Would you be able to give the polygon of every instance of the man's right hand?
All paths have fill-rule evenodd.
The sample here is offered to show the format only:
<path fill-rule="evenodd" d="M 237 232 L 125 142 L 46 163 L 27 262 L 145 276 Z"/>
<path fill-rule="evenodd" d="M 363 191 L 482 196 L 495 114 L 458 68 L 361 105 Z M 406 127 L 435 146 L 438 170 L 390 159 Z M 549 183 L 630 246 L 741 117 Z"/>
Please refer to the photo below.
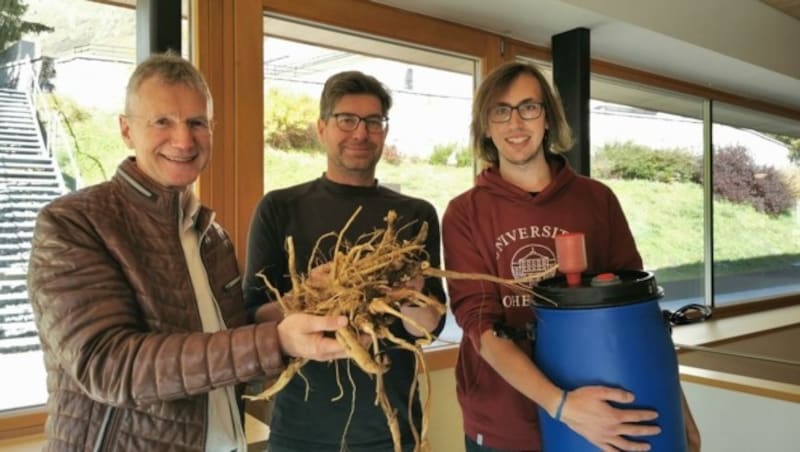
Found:
<path fill-rule="evenodd" d="M 306 283 L 311 286 L 318 289 L 329 285 L 333 276 L 331 272 L 332 263 L 327 262 L 315 267 L 310 270 Z"/>
<path fill-rule="evenodd" d="M 346 316 L 319 316 L 301 313 L 294 313 L 288 315 L 278 323 L 277 330 L 282 351 L 285 355 L 319 361 L 326 361 L 336 359 L 346 358 L 347 354 L 344 348 L 335 338 L 326 336 L 324 332 L 332 332 L 347 325 L 348 321 Z"/>
<path fill-rule="evenodd" d="M 607 402 L 614 402 L 622 404 L 634 402 L 634 395 L 624 390 L 599 386 L 585 386 L 569 392 L 562 410 L 561 420 L 572 429 L 605 452 L 614 452 L 618 450 L 635 451 L 650 451 L 650 445 L 646 443 L 636 442 L 626 438 L 634 436 L 650 436 L 659 434 L 661 430 L 657 425 L 640 425 L 636 423 L 651 421 L 658 417 L 658 412 L 650 410 L 630 409 L 622 409 L 614 407 Z"/>

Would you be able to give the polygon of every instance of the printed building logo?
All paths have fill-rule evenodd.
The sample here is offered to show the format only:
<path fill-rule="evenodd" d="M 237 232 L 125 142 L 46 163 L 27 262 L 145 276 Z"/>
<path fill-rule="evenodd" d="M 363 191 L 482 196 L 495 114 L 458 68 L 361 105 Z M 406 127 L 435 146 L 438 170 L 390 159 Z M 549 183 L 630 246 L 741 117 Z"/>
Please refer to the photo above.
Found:
<path fill-rule="evenodd" d="M 511 272 L 514 279 L 520 279 L 532 274 L 541 273 L 549 270 L 556 264 L 555 251 L 541 244 L 528 244 L 517 250 L 512 257 L 511 262 Z"/>

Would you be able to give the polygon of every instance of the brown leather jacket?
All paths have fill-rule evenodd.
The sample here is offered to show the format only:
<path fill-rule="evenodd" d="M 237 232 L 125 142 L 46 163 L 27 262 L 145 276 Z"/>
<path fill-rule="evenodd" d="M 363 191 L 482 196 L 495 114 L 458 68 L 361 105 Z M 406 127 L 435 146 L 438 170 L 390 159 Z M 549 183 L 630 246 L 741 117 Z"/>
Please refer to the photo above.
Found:
<path fill-rule="evenodd" d="M 201 208 L 196 223 L 201 242 L 201 255 L 215 297 L 228 330 L 204 334 L 178 231 L 179 192 L 162 188 L 144 175 L 132 159 L 124 160 L 112 180 L 65 196 L 44 207 L 37 218 L 29 267 L 28 288 L 44 353 L 49 394 L 46 450 L 69 451 L 204 451 L 207 423 L 207 392 L 214 388 L 277 375 L 283 368 L 274 322 L 247 326 L 235 253 L 227 233 L 213 221 L 211 210 Z"/>

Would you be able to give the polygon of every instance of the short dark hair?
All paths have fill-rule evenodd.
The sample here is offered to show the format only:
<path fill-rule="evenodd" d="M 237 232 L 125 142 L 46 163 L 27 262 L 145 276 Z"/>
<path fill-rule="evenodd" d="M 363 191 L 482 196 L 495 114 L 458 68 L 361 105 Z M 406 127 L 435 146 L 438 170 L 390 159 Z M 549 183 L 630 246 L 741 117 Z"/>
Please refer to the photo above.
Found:
<path fill-rule="evenodd" d="M 149 57 L 138 65 L 129 79 L 126 91 L 125 109 L 127 115 L 128 113 L 130 99 L 137 94 L 138 90 L 144 81 L 156 77 L 163 82 L 171 85 L 183 84 L 197 91 L 205 96 L 209 109 L 208 114 L 213 115 L 213 101 L 209 87 L 201 72 L 187 60 L 172 51 L 154 54 Z"/>
<path fill-rule="evenodd" d="M 485 135 L 489 126 L 489 113 L 497 97 L 507 90 L 512 83 L 521 75 L 527 74 L 535 78 L 540 85 L 543 97 L 542 101 L 548 129 L 542 144 L 545 153 L 557 154 L 567 151 L 572 147 L 573 141 L 570 128 L 566 120 L 562 105 L 557 92 L 548 82 L 540 70 L 532 64 L 517 62 L 508 62 L 494 69 L 482 82 L 473 100 L 471 130 L 472 142 L 476 156 L 488 163 L 497 166 L 499 162 L 498 150 L 491 139 Z"/>
<path fill-rule="evenodd" d="M 333 113 L 333 109 L 338 101 L 345 95 L 362 94 L 373 95 L 378 98 L 381 104 L 382 114 L 387 116 L 392 104 L 392 99 L 387 87 L 374 77 L 363 73 L 359 71 L 348 71 L 338 73 L 328 78 L 324 86 L 320 99 L 320 119 L 326 119 Z"/>

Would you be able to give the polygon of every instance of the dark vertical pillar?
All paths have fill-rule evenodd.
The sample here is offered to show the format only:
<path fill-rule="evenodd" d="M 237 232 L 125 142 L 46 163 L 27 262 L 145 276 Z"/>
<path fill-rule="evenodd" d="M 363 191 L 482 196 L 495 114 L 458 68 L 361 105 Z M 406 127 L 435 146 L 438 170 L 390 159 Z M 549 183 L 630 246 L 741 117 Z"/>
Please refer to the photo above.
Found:
<path fill-rule="evenodd" d="M 577 28 L 572 30 L 555 35 L 551 38 L 553 67 L 553 81 L 559 92 L 564 106 L 567 120 L 572 129 L 575 140 L 574 146 L 566 155 L 572 167 L 578 172 L 588 176 L 590 172 L 590 133 L 589 124 L 590 86 L 590 30 L 585 28 Z"/>
<path fill-rule="evenodd" d="M 172 50 L 179 54 L 181 53 L 181 31 L 182 27 L 181 18 L 181 0 L 136 0 L 136 7 L 137 62 L 141 62 L 153 53 L 159 53 Z"/>

